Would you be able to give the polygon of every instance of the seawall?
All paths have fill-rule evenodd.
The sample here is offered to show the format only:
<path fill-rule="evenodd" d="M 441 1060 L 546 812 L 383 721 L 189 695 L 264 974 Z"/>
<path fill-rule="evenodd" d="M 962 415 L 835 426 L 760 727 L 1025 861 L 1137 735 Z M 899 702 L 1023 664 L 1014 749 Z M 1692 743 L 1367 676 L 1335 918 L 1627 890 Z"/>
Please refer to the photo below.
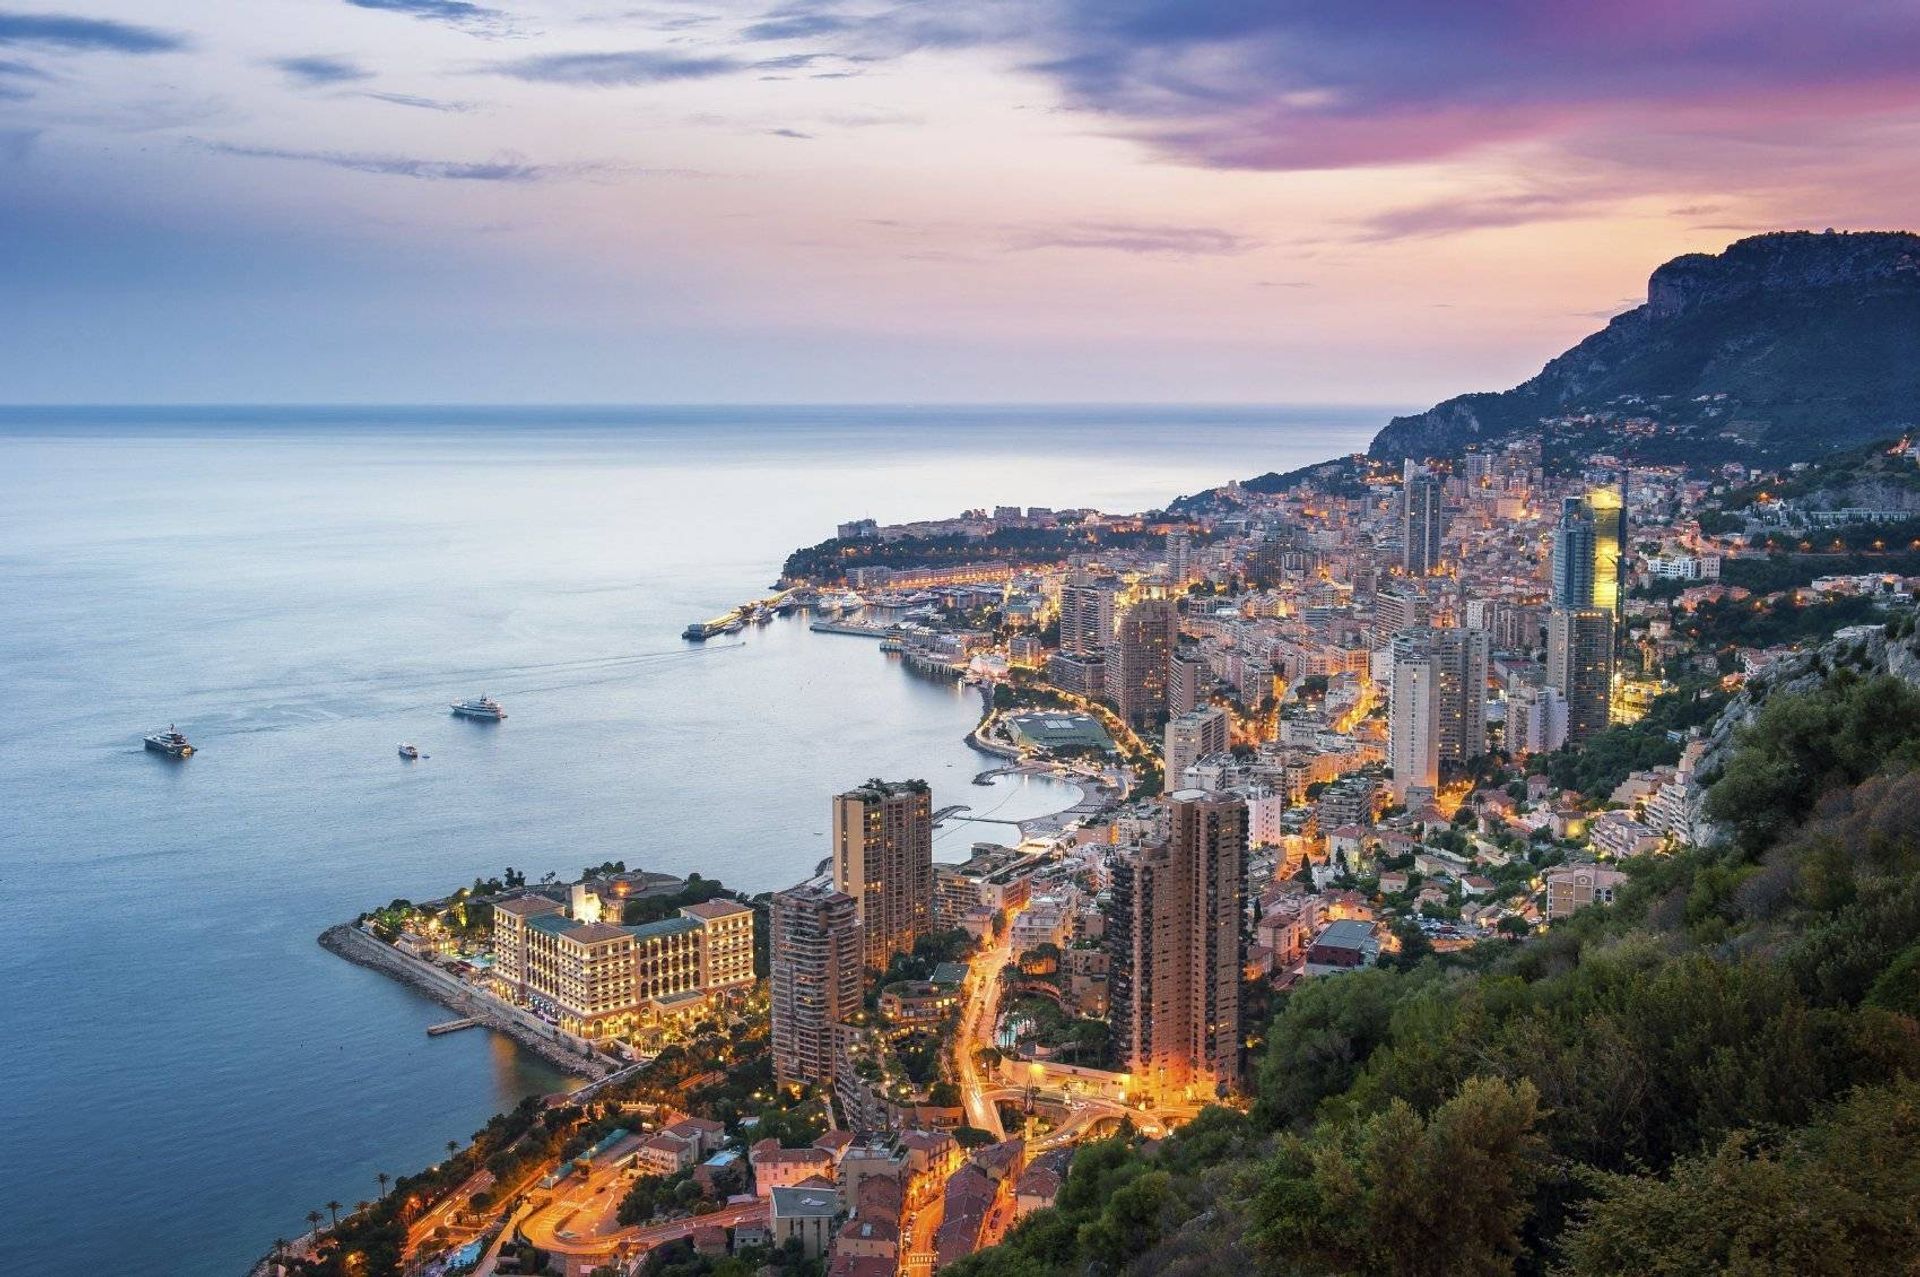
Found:
<path fill-rule="evenodd" d="M 356 965 L 379 971 L 413 988 L 450 1009 L 479 1020 L 566 1072 L 591 1080 L 615 1070 L 618 1064 L 597 1052 L 574 1045 L 578 1040 L 492 997 L 472 989 L 429 963 L 402 954 L 352 924 L 339 924 L 322 933 L 317 940 L 324 949 Z"/>

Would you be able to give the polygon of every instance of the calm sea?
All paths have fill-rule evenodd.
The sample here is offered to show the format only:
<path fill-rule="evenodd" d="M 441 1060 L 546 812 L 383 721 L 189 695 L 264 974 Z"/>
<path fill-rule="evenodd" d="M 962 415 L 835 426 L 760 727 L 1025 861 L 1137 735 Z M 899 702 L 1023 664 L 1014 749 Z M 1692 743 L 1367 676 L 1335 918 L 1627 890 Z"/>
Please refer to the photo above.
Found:
<path fill-rule="evenodd" d="M 0 410 L 0 1223 L 10 1256 L 87 1274 L 230 1277 L 330 1198 L 350 1205 L 378 1193 L 376 1173 L 415 1169 L 518 1097 L 564 1081 L 504 1041 L 474 1032 L 427 1039 L 439 1008 L 316 947 L 319 930 L 393 897 L 429 898 L 508 865 L 569 876 L 608 858 L 764 891 L 799 880 L 824 854 L 829 794 L 872 775 L 927 777 L 937 800 L 1012 819 L 1069 806 L 1074 795 L 1047 781 L 970 786 L 983 761 L 960 741 L 977 716 L 974 695 L 903 672 L 864 640 L 811 634 L 797 619 L 696 647 L 679 640 L 681 627 L 764 590 L 790 548 L 828 536 L 839 519 L 931 517 L 994 503 L 1141 509 L 1208 485 L 1354 450 L 1387 415 L 1385 409 L 698 409 L 676 410 Z M 202 750 L 183 764 L 142 752 L 140 736 L 175 722 Z M 511 715 L 497 726 L 450 719 L 448 700 L 487 693 Z M 937 855 L 954 860 L 1004 825 L 943 828 Z M 410 766 L 395 756 L 404 739 L 431 756 Z"/>

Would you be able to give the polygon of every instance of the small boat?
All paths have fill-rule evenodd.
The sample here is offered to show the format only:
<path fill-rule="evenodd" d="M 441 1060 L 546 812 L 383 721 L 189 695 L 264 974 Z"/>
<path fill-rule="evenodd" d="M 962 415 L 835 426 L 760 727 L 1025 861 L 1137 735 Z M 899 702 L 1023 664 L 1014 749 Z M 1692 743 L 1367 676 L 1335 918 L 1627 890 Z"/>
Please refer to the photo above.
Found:
<path fill-rule="evenodd" d="M 398 747 L 399 758 L 410 760 L 416 760 L 422 757 L 418 748 L 410 743 L 401 743 Z"/>
<path fill-rule="evenodd" d="M 507 716 L 501 706 L 490 698 L 483 695 L 475 699 L 455 702 L 449 707 L 455 716 L 492 721 L 502 720 Z"/>
<path fill-rule="evenodd" d="M 722 628 L 722 632 L 729 634 L 736 634 L 742 631 L 745 627 L 745 622 L 740 619 L 736 618 L 726 623 Z"/>
<path fill-rule="evenodd" d="M 144 738 L 144 746 L 146 750 L 165 754 L 171 757 L 182 758 L 190 757 L 195 751 L 195 747 L 171 725 L 167 731 L 150 734 Z"/>

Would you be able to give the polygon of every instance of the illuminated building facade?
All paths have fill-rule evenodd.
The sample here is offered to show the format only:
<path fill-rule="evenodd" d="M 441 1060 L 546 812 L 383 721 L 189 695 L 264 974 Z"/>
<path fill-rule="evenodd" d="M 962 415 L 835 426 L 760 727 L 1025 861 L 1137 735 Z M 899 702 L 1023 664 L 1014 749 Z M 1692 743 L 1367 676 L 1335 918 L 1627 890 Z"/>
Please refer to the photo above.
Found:
<path fill-rule="evenodd" d="M 862 941 L 856 901 L 822 880 L 777 892 L 772 901 L 771 1025 L 773 1060 L 777 1080 L 783 1085 L 823 1083 L 833 1080 L 840 1028 L 862 1008 Z"/>
<path fill-rule="evenodd" d="M 856 900 L 867 965 L 884 971 L 892 955 L 910 953 L 916 940 L 931 931 L 934 890 L 931 792 L 925 781 L 888 782 L 876 780 L 834 797 L 833 879 L 835 888 Z"/>
<path fill-rule="evenodd" d="M 1551 605 L 1568 610 L 1598 608 L 1620 618 L 1624 604 L 1625 574 L 1623 566 L 1627 545 L 1626 510 L 1622 490 L 1598 488 L 1581 497 L 1566 498 L 1553 535 Z"/>
<path fill-rule="evenodd" d="M 623 926 L 599 920 L 597 907 L 581 911 L 591 916 L 571 916 L 556 903 L 538 895 L 495 903 L 492 935 L 495 985 L 509 999 L 548 1014 L 566 1031 L 587 1038 L 621 1037 L 665 1012 L 698 1003 L 708 994 L 753 983 L 753 909 L 733 901 L 717 900 L 681 909 L 678 916 L 639 926 Z"/>
<path fill-rule="evenodd" d="M 1577 744 L 1609 725 L 1613 661 L 1614 615 L 1602 608 L 1569 609 L 1556 607 L 1549 614 L 1547 644 L 1546 683 L 1558 691 L 1566 703 L 1566 739 Z"/>
<path fill-rule="evenodd" d="M 1070 582 L 1062 587 L 1060 597 L 1060 651 L 1072 656 L 1096 656 L 1104 652 L 1112 641 L 1114 630 L 1114 591 L 1106 585 Z"/>
<path fill-rule="evenodd" d="M 1439 479 L 1422 467 L 1409 462 L 1403 485 L 1401 519 L 1402 565 L 1407 577 L 1429 576 L 1441 566 L 1444 523 L 1443 491 Z"/>
<path fill-rule="evenodd" d="M 1184 790 L 1170 801 L 1170 836 L 1166 843 L 1115 856 L 1107 939 L 1112 1030 L 1134 1094 L 1147 1099 L 1208 1098 L 1237 1084 L 1239 1064 L 1239 1004 L 1247 842 L 1246 805 L 1231 795 Z"/>
<path fill-rule="evenodd" d="M 1169 679 L 1178 630 L 1177 610 L 1171 600 L 1145 599 L 1128 611 L 1120 622 L 1115 657 L 1110 667 L 1109 689 L 1117 700 L 1122 716 L 1137 728 L 1157 725 L 1167 716 Z"/>

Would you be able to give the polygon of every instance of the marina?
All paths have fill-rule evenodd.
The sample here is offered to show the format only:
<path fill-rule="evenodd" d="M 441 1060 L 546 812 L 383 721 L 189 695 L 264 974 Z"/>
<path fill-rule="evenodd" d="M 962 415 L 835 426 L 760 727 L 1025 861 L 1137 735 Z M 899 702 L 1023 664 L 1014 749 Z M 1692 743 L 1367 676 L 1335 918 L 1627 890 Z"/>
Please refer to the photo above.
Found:
<path fill-rule="evenodd" d="M 744 604 L 709 620 L 693 622 L 682 631 L 682 638 L 691 642 L 701 642 L 721 634 L 741 633 L 749 624 L 757 626 L 767 624 L 777 615 L 785 615 L 798 606 L 794 590 L 782 590 L 764 598 Z"/>

